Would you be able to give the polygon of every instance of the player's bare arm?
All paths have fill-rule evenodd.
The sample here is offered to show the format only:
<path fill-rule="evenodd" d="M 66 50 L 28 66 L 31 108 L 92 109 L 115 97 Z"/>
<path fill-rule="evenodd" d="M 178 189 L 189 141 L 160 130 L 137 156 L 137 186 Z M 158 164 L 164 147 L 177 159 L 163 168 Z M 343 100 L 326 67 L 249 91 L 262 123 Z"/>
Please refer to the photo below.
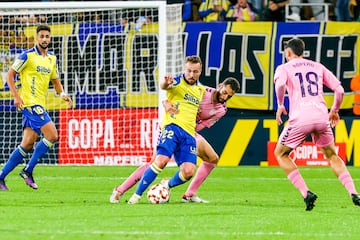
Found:
<path fill-rule="evenodd" d="M 331 125 L 331 127 L 335 127 L 338 123 L 340 119 L 338 112 L 340 108 L 341 103 L 343 99 L 344 94 L 344 90 L 342 86 L 340 85 L 335 89 L 334 90 L 334 102 L 329 114 L 329 121 Z"/>
<path fill-rule="evenodd" d="M 331 110 L 329 113 L 329 121 L 332 128 L 336 126 L 338 123 L 340 119 L 340 117 L 338 113 L 339 112 L 334 111 L 336 110 Z"/>
<path fill-rule="evenodd" d="M 169 102 L 168 100 L 163 100 L 165 101 L 162 101 L 163 106 L 166 112 L 170 113 L 171 114 L 178 114 L 179 111 L 174 103 Z"/>
<path fill-rule="evenodd" d="M 57 78 L 52 80 L 52 83 L 56 91 L 64 101 L 68 102 L 68 106 L 71 107 L 72 107 L 72 101 L 70 97 L 70 96 L 67 95 L 64 91 L 59 78 Z"/>
<path fill-rule="evenodd" d="M 160 84 L 160 88 L 164 90 L 169 89 L 172 87 L 174 80 L 173 76 L 171 75 L 166 75 L 163 80 Z"/>
<path fill-rule="evenodd" d="M 14 79 L 16 74 L 17 74 L 15 70 L 11 68 L 10 68 L 8 72 L 6 80 L 9 87 L 10 91 L 14 98 L 14 103 L 15 107 L 19 109 L 23 109 L 23 101 L 18 92 L 16 88 Z"/>
<path fill-rule="evenodd" d="M 276 120 L 279 126 L 280 125 L 283 123 L 282 117 L 282 114 L 287 115 L 287 113 L 286 109 L 284 105 L 279 105 L 276 113 Z"/>

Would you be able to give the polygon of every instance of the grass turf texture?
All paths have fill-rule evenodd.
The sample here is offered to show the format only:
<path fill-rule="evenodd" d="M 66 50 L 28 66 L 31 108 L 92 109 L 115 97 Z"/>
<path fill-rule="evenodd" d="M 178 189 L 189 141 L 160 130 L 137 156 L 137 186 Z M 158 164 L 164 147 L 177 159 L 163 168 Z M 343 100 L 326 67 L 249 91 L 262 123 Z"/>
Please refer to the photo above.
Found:
<path fill-rule="evenodd" d="M 136 167 L 60 166 L 40 166 L 35 169 L 34 177 L 39 186 L 39 190 L 31 190 L 18 175 L 22 167 L 17 168 L 6 179 L 10 191 L 0 191 L 0 239 L 154 239 L 302 239 L 359 239 L 360 230 L 357 220 L 360 213 L 360 208 L 355 206 L 345 190 L 328 167 L 299 168 L 309 186 L 318 196 L 315 208 L 310 212 L 305 211 L 305 205 L 300 194 L 290 183 L 278 167 L 237 167 L 233 168 L 217 167 L 198 191 L 199 196 L 212 202 L 208 204 L 181 203 L 181 197 L 188 184 L 172 189 L 169 204 L 156 205 L 148 204 L 145 193 L 139 205 L 129 205 L 124 201 L 129 199 L 135 188 L 126 193 L 119 204 L 110 204 L 108 200 L 114 186 L 122 182 Z M 356 185 L 360 190 L 360 168 L 351 167 L 349 170 L 353 176 Z M 158 182 L 164 177 L 171 177 L 177 168 L 167 167 L 154 183 Z"/>

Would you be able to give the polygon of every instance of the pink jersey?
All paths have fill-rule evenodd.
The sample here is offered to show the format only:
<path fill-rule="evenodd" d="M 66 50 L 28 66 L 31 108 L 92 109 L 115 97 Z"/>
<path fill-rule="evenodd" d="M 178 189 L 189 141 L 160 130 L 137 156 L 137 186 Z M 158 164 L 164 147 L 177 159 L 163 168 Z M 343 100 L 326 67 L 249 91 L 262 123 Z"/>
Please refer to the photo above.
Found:
<path fill-rule="evenodd" d="M 277 96 L 278 104 L 283 104 L 284 95 L 286 90 L 288 94 L 290 104 L 289 115 L 289 124 L 311 124 L 328 122 L 328 109 L 324 99 L 323 84 L 334 91 L 341 83 L 332 73 L 320 63 L 302 58 L 296 58 L 277 67 L 274 79 L 276 92 Z"/>
<path fill-rule="evenodd" d="M 216 94 L 216 89 L 210 87 L 206 87 L 206 90 L 199 107 L 199 111 L 197 115 L 197 119 L 196 132 L 200 131 L 201 130 L 206 127 L 209 128 L 217 122 L 220 118 L 224 116 L 227 110 L 225 103 L 219 103 L 213 102 L 213 95 Z"/>
<path fill-rule="evenodd" d="M 217 103 L 213 102 L 213 95 L 216 94 L 216 89 L 210 87 L 204 86 L 207 88 L 206 89 L 201 102 L 199 106 L 199 110 L 197 116 L 196 123 L 196 140 L 199 140 L 203 138 L 200 134 L 197 133 L 201 130 L 205 128 L 209 128 L 215 124 L 218 120 L 226 114 L 227 108 L 225 103 Z M 161 131 L 161 124 L 159 124 L 158 133 L 157 132 L 159 138 Z"/>

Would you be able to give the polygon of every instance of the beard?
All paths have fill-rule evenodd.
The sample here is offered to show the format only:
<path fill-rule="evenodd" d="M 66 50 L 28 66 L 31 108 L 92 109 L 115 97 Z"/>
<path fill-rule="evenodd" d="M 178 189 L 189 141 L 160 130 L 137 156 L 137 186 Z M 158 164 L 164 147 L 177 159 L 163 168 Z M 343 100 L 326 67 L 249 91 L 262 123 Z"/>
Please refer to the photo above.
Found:
<path fill-rule="evenodd" d="M 46 50 L 48 48 L 48 44 L 38 44 L 38 46 L 44 50 Z"/>
<path fill-rule="evenodd" d="M 217 91 L 216 94 L 216 99 L 218 103 L 224 103 L 225 101 L 224 100 L 220 98 L 220 92 Z"/>

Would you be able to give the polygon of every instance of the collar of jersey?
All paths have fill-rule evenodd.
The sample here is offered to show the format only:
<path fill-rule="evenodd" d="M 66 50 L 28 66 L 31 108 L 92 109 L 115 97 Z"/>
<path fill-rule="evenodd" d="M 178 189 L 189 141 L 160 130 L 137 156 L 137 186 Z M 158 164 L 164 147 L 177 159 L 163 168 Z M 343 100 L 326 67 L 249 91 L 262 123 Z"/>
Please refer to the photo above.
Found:
<path fill-rule="evenodd" d="M 38 55 L 42 55 L 41 51 L 40 50 L 36 44 L 34 47 L 34 48 Z M 47 56 L 47 53 L 46 54 Z"/>

